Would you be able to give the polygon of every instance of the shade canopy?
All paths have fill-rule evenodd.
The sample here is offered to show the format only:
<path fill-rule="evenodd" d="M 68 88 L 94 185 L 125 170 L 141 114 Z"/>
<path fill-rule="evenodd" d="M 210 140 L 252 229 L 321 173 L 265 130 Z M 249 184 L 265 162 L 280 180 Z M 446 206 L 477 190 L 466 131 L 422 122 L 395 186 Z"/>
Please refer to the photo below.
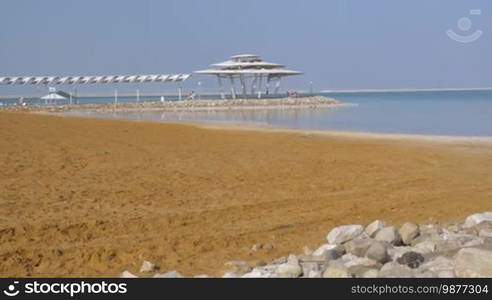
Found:
<path fill-rule="evenodd" d="M 46 100 L 66 100 L 67 98 L 62 96 L 57 93 L 51 93 L 45 96 L 41 97 L 41 99 Z"/>
<path fill-rule="evenodd" d="M 190 77 L 190 74 L 156 74 L 152 75 L 115 75 L 93 76 L 47 76 L 37 77 L 33 76 L 23 77 L 0 77 L 0 84 L 7 85 L 26 85 L 71 84 L 103 84 L 126 83 L 139 83 L 162 82 L 180 82 L 184 81 Z"/>
<path fill-rule="evenodd" d="M 266 62 L 262 60 L 260 56 L 252 54 L 243 54 L 241 55 L 236 55 L 232 56 L 226 61 L 218 63 L 212 64 L 212 68 L 196 71 L 193 73 L 200 74 L 204 74 L 215 75 L 220 77 L 261 76 L 265 76 L 271 78 L 276 78 L 293 75 L 300 75 L 302 72 L 284 69 L 284 65 L 276 63 Z"/>

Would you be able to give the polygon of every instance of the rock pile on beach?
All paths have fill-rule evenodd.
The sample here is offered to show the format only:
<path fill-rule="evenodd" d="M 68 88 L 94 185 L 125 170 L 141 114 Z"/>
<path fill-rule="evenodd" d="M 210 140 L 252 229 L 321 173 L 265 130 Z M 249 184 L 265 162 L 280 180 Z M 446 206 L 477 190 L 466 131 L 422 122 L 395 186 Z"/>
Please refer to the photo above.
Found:
<path fill-rule="evenodd" d="M 492 277 L 492 211 L 468 216 L 464 222 L 443 226 L 435 224 L 419 225 L 408 222 L 398 227 L 390 226 L 383 221 L 377 220 L 365 226 L 357 224 L 334 227 L 326 236 L 327 243 L 313 251 L 305 247 L 303 254 L 285 256 L 263 265 L 254 264 L 243 261 L 232 261 L 225 264 L 227 271 L 222 275 L 226 278 L 352 278 L 356 277 L 369 278 L 412 278 L 438 277 L 442 278 L 467 277 Z M 153 277 L 168 278 L 183 277 L 177 270 L 161 273 L 156 273 Z M 141 271 L 154 272 L 153 264 L 145 261 Z M 126 270 L 121 277 L 137 277 Z M 206 275 L 198 275 L 197 277 L 209 277 Z"/>
<path fill-rule="evenodd" d="M 80 111 L 107 112 L 155 111 L 200 111 L 223 110 L 248 109 L 266 109 L 281 108 L 285 109 L 310 107 L 308 108 L 338 106 L 343 104 L 335 99 L 320 96 L 314 96 L 310 97 L 288 98 L 245 99 L 230 99 L 200 100 L 167 101 L 123 102 L 113 103 L 109 100 L 108 103 L 88 104 L 33 106 L 8 106 L 1 108 L 6 111 L 28 111 L 55 112 L 63 112 L 75 110 Z"/>

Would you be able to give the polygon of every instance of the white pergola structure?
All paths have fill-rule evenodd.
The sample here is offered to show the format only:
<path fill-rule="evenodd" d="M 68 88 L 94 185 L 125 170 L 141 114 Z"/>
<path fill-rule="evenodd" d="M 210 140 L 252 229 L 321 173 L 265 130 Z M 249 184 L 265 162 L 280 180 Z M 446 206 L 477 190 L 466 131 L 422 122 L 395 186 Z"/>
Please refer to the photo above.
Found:
<path fill-rule="evenodd" d="M 83 76 L 45 76 L 15 77 L 11 76 L 7 77 L 0 77 L 0 85 L 70 85 L 93 84 L 108 84 L 131 83 L 171 82 L 175 82 L 180 83 L 188 79 L 192 75 L 188 74 L 155 74 L 153 75 L 117 75 Z M 181 85 L 179 85 L 178 93 L 181 100 Z"/>
<path fill-rule="evenodd" d="M 222 98 L 225 98 L 223 87 L 222 80 L 229 78 L 231 87 L 231 98 L 236 99 L 237 95 L 235 85 L 235 79 L 239 81 L 241 88 L 241 93 L 244 97 L 248 95 L 248 81 L 250 81 L 250 95 L 257 95 L 260 99 L 262 95 L 262 86 L 263 78 L 266 78 L 265 95 L 269 95 L 270 82 L 275 80 L 277 81 L 274 93 L 277 94 L 280 86 L 280 82 L 282 77 L 302 74 L 302 72 L 284 69 L 284 66 L 280 64 L 265 62 L 257 55 L 249 54 L 231 56 L 229 60 L 212 65 L 213 68 L 193 72 L 199 74 L 205 74 L 217 76 L 218 81 Z"/>

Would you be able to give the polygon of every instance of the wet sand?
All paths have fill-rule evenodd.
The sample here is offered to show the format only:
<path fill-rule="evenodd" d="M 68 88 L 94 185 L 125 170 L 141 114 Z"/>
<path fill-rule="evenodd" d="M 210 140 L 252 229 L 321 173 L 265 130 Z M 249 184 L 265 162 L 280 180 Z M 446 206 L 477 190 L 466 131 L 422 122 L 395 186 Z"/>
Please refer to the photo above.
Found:
<path fill-rule="evenodd" d="M 193 125 L 71 118 L 23 113 L 0 113 L 0 269 L 0 276 L 116 276 L 125 269 L 136 273 L 144 260 L 157 263 L 162 271 L 175 269 L 187 275 L 203 273 L 219 275 L 223 268 L 223 263 L 230 260 L 267 261 L 285 254 L 301 252 L 302 246 L 317 247 L 332 226 L 350 223 L 367 223 L 375 219 L 383 219 L 391 223 L 414 222 L 452 222 L 473 213 L 492 210 L 492 146 L 485 140 L 450 140 L 406 138 L 289 131 L 210 127 L 206 128 Z M 273 245 L 273 249 L 252 252 L 251 247 L 257 243 Z"/>

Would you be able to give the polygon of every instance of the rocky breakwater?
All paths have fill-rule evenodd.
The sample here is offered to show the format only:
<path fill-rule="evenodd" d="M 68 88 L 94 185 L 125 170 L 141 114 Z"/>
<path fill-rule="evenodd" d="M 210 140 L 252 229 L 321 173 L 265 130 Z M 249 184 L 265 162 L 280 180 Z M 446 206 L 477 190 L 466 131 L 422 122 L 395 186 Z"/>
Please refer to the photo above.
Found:
<path fill-rule="evenodd" d="M 86 111 L 103 113 L 106 112 L 131 112 L 154 111 L 211 111 L 234 110 L 271 109 L 288 109 L 305 108 L 334 107 L 350 105 L 328 97 L 320 96 L 309 96 L 311 97 L 287 98 L 246 99 L 226 99 L 167 101 L 123 102 L 115 103 L 109 100 L 107 103 L 83 104 L 74 104 L 70 105 L 66 104 L 52 105 L 12 106 L 6 106 L 1 108 L 2 111 L 9 111 L 60 113 L 71 111 Z"/>
<path fill-rule="evenodd" d="M 260 266 L 243 261 L 226 262 L 226 271 L 223 277 L 234 278 L 296 278 L 300 277 L 311 278 L 352 278 L 356 277 L 369 278 L 415 278 L 436 277 L 443 278 L 466 277 L 492 277 L 492 211 L 469 216 L 464 222 L 445 225 L 430 224 L 420 225 L 408 222 L 399 227 L 389 226 L 383 221 L 377 220 L 365 226 L 357 224 L 340 226 L 332 229 L 326 237 L 327 243 L 312 251 L 305 247 L 303 254 L 285 256 Z M 182 277 L 176 270 L 164 273 L 156 273 L 154 277 Z M 143 271 L 153 270 L 147 261 L 142 267 Z M 126 270 L 121 276 L 128 277 L 135 276 Z M 207 277 L 205 274 L 196 277 Z"/>

